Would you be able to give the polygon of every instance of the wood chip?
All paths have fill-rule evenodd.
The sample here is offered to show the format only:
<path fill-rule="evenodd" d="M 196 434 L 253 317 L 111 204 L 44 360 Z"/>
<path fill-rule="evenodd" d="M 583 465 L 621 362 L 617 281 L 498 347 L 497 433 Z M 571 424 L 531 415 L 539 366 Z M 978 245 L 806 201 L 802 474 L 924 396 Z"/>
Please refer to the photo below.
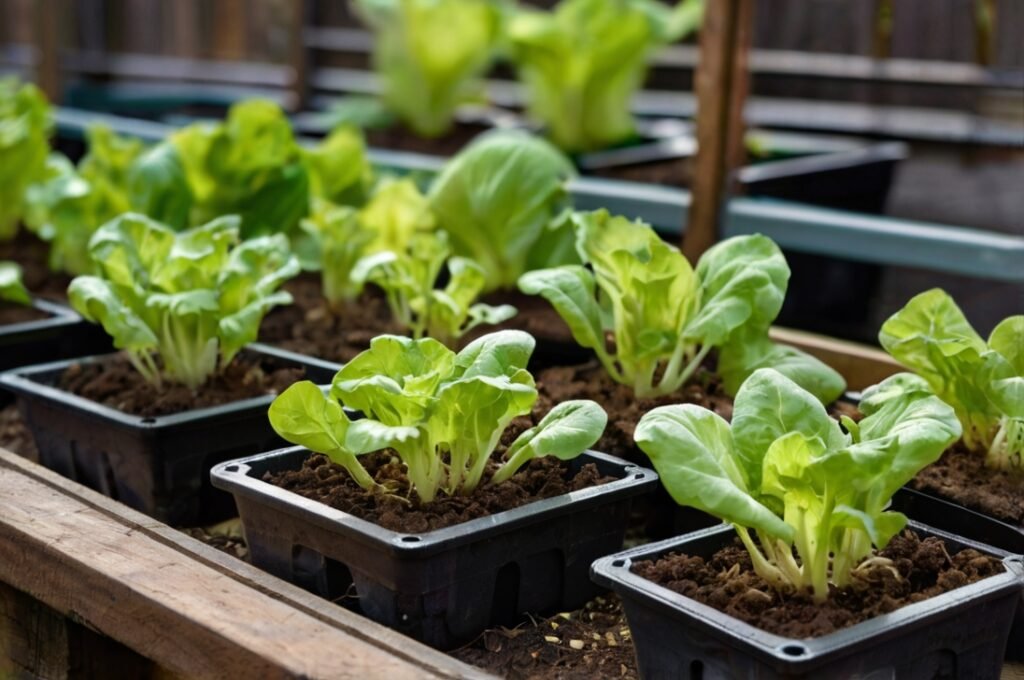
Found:
<path fill-rule="evenodd" d="M 566 612 L 562 612 L 564 613 L 559 613 L 557 616 L 567 621 L 571 620 L 571 614 Z"/>
<path fill-rule="evenodd" d="M 578 650 L 582 650 L 584 646 L 584 641 L 577 639 L 573 639 L 569 641 L 569 646 L 573 649 Z"/>
<path fill-rule="evenodd" d="M 550 625 L 553 630 L 557 630 L 559 626 L 558 622 L 553 621 L 549 621 Z"/>
<path fill-rule="evenodd" d="M 550 642 L 548 643 L 558 644 L 560 641 L 558 637 L 554 636 L 544 636 L 545 641 Z"/>
<path fill-rule="evenodd" d="M 618 642 L 614 634 L 615 633 L 607 632 L 605 638 L 607 643 L 609 647 L 614 647 L 618 646 Z"/>

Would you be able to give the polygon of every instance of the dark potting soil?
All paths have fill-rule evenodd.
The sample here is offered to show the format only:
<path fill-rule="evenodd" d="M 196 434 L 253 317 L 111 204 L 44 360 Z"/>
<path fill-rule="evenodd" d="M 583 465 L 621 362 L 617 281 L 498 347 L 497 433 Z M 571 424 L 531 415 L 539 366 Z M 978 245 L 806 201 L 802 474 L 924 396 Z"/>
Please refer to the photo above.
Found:
<path fill-rule="evenodd" d="M 22 228 L 14 239 L 0 243 L 0 261 L 14 261 L 22 267 L 23 282 L 32 293 L 41 297 L 62 301 L 66 300 L 66 291 L 71 278 L 63 274 L 52 272 L 48 265 L 49 244 Z"/>
<path fill-rule="evenodd" d="M 16 403 L 12 403 L 0 409 L 0 447 L 34 461 L 38 460 L 38 451 L 33 437 L 18 408 Z"/>
<path fill-rule="evenodd" d="M 727 420 L 732 417 L 733 399 L 725 393 L 719 378 L 708 369 L 699 369 L 693 378 L 676 393 L 660 397 L 638 399 L 631 388 L 613 381 L 597 360 L 583 364 L 544 369 L 535 375 L 539 396 L 533 410 L 533 418 L 535 423 L 557 404 L 570 399 L 592 399 L 601 405 L 609 415 L 608 423 L 602 437 L 592 448 L 636 463 L 647 464 L 647 459 L 634 443 L 633 438 L 636 425 L 642 416 L 655 407 L 669 404 L 692 403 L 712 410 Z"/>
<path fill-rule="evenodd" d="M 179 528 L 180 531 L 201 542 L 244 561 L 249 561 L 249 551 L 244 536 L 240 518 L 233 518 L 212 526 L 202 527 Z"/>
<path fill-rule="evenodd" d="M 366 130 L 367 143 L 370 147 L 406 151 L 436 156 L 452 156 L 458 153 L 479 134 L 490 129 L 490 126 L 467 123 L 457 123 L 447 134 L 433 138 L 426 138 L 418 135 L 401 125 L 395 125 L 385 128 Z"/>
<path fill-rule="evenodd" d="M 424 505 L 412 494 L 403 464 L 387 450 L 359 457 L 360 461 L 377 482 L 393 489 L 392 494 L 369 493 L 357 485 L 342 467 L 332 463 L 324 455 L 312 454 L 305 460 L 301 469 L 266 474 L 264 480 L 270 483 L 392 530 L 407 533 L 421 533 L 450 526 L 577 490 L 611 481 L 611 477 L 602 477 L 593 464 L 585 464 L 577 474 L 570 476 L 568 465 L 556 459 L 546 458 L 532 460 L 504 483 L 492 486 L 482 483 L 472 494 L 465 496 L 446 496 L 441 492 L 432 503 Z M 488 480 L 498 465 L 496 461 L 490 463 L 483 479 Z"/>
<path fill-rule="evenodd" d="M 132 415 L 151 417 L 173 414 L 199 408 L 211 407 L 269 394 L 277 394 L 305 376 L 305 369 L 283 364 L 270 358 L 241 353 L 223 370 L 196 391 L 182 385 L 166 384 L 159 390 L 147 382 L 124 355 L 115 355 L 93 363 L 72 365 L 63 372 L 58 381 L 59 388 L 93 401 Z"/>
<path fill-rule="evenodd" d="M 650 163 L 626 165 L 592 170 L 587 173 L 605 178 L 671 186 L 677 187 L 690 185 L 692 179 L 693 157 L 667 159 Z"/>
<path fill-rule="evenodd" d="M 984 454 L 970 451 L 959 441 L 947 450 L 939 460 L 919 473 L 911 483 L 913 488 L 946 498 L 968 508 L 978 511 L 1014 525 L 1024 527 L 1024 471 L 1004 471 L 987 468 L 984 463 Z"/>
<path fill-rule="evenodd" d="M 549 618 L 531 618 L 515 628 L 502 627 L 488 630 L 470 644 L 450 653 L 454 657 L 510 680 L 592 680 L 596 678 L 615 678 L 635 680 L 638 676 L 631 635 L 617 596 L 610 594 L 592 600 L 579 610 L 557 614 Z"/>
<path fill-rule="evenodd" d="M 526 331 L 535 337 L 539 343 L 554 343 L 570 347 L 572 351 L 582 354 L 587 351 L 577 345 L 568 326 L 547 300 L 539 296 L 532 296 L 513 291 L 489 293 L 482 301 L 495 306 L 505 304 L 513 305 L 517 310 L 517 316 L 497 326 L 485 325 L 475 328 L 463 339 L 464 343 L 482 335 L 499 330 L 514 329 Z"/>
<path fill-rule="evenodd" d="M 1003 572 L 1003 566 L 998 559 L 967 548 L 950 556 L 944 541 L 936 537 L 921 539 L 910 529 L 893 538 L 879 555 L 892 561 L 890 565 L 875 564 L 855 573 L 853 583 L 841 589 L 833 588 L 828 601 L 815 604 L 809 592 L 783 595 L 774 590 L 753 571 L 749 555 L 738 540 L 718 551 L 709 559 L 672 553 L 656 561 L 641 561 L 632 566 L 634 573 L 768 632 L 795 639 L 815 638 Z"/>
<path fill-rule="evenodd" d="M 22 323 L 50 318 L 51 315 L 34 307 L 5 302 L 0 302 L 0 326 L 3 326 Z"/>
<path fill-rule="evenodd" d="M 376 288 L 368 288 L 354 304 L 349 305 L 342 311 L 332 309 L 322 294 L 320 276 L 305 274 L 288 282 L 284 287 L 294 297 L 294 304 L 275 308 L 263 319 L 259 335 L 260 340 L 284 349 L 332 361 L 347 362 L 369 347 L 370 341 L 378 335 L 388 333 L 402 334 L 403 330 L 393 319 L 385 298 Z"/>

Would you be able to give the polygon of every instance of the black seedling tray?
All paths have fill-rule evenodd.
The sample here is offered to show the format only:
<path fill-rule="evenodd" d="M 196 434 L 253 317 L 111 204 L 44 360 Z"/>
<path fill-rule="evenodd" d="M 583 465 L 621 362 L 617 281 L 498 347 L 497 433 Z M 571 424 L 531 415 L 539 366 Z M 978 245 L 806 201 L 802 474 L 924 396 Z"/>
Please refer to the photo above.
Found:
<path fill-rule="evenodd" d="M 593 564 L 591 574 L 596 583 L 612 589 L 621 597 L 635 646 L 639 670 L 642 678 L 700 678 L 704 679 L 753 678 L 768 680 L 779 678 L 897 678 L 904 680 L 943 678 L 998 679 L 1010 624 L 1024 585 L 1024 565 L 1021 558 L 911 521 L 910 526 L 921 535 L 942 537 L 952 552 L 969 547 L 1002 557 L 1008 571 L 816 639 L 791 639 L 768 633 L 630 572 L 632 562 L 659 558 L 673 551 L 706 558 L 735 538 L 735 531 L 729 526 L 723 525 L 602 558 Z"/>
<path fill-rule="evenodd" d="M 19 407 L 39 449 L 40 464 L 122 502 L 167 524 L 191 526 L 222 520 L 233 513 L 231 497 L 213 489 L 209 482 L 209 470 L 216 462 L 278 447 L 284 444 L 271 427 L 266 414 L 274 395 L 262 396 L 224 405 L 151 418 L 130 415 L 54 387 L 63 371 L 75 363 L 92 363 L 105 359 L 102 355 L 75 360 L 66 360 L 12 370 L 0 375 L 0 386 L 17 395 Z M 339 366 L 282 350 L 252 344 L 243 352 L 267 356 L 282 364 L 305 367 L 306 378 L 320 384 L 329 383 Z"/>
<path fill-rule="evenodd" d="M 35 299 L 32 304 L 34 308 L 49 315 L 48 318 L 0 326 L 0 371 L 48 361 L 110 351 L 112 346 L 108 336 L 96 326 L 86 322 L 71 309 L 45 300 Z"/>
<path fill-rule="evenodd" d="M 927 493 L 903 487 L 894 497 L 892 508 L 916 519 L 929 526 L 991 546 L 1012 554 L 1024 555 L 1024 528 L 1016 527 L 979 512 L 971 510 L 952 502 Z M 1022 593 L 1022 602 L 1017 611 L 1006 648 L 1006 660 L 1024 661 L 1024 593 Z"/>
<path fill-rule="evenodd" d="M 621 548 L 632 498 L 657 486 L 657 474 L 604 454 L 588 452 L 571 462 L 574 471 L 586 463 L 595 463 L 602 474 L 616 477 L 614 481 L 423 534 L 398 533 L 262 481 L 265 473 L 299 469 L 310 451 L 297 446 L 214 466 L 213 486 L 233 493 L 241 517 L 253 564 L 332 600 L 347 594 L 353 585 L 361 609 L 367 616 L 433 646 L 448 649 L 473 639 L 489 626 L 514 621 L 523 613 L 577 609 L 599 592 L 586 576 L 592 560 Z"/>

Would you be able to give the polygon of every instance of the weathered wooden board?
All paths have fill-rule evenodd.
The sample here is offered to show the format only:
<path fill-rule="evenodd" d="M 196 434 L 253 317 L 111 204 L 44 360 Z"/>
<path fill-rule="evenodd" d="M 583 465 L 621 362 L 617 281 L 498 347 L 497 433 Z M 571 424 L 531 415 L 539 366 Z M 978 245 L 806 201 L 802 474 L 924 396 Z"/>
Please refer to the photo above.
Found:
<path fill-rule="evenodd" d="M 773 327 L 770 332 L 772 340 L 798 348 L 818 358 L 839 372 L 845 379 L 850 390 L 859 391 L 877 383 L 887 377 L 905 369 L 893 358 L 880 349 L 861 344 L 796 330 L 777 327 Z"/>
<path fill-rule="evenodd" d="M 301 590 L 6 451 L 0 449 L 0 578 L 7 596 L 13 588 L 32 598 L 3 597 L 1 621 L 18 621 L 0 640 L 5 664 L 48 650 L 37 641 L 42 633 L 57 640 L 53 657 L 32 660 L 38 669 L 66 666 L 72 645 L 61 643 L 60 617 L 70 618 L 101 637 L 116 641 L 113 650 L 131 649 L 130 658 L 145 657 L 162 671 L 190 677 L 245 678 L 272 677 L 341 678 L 483 678 L 484 673 Z"/>

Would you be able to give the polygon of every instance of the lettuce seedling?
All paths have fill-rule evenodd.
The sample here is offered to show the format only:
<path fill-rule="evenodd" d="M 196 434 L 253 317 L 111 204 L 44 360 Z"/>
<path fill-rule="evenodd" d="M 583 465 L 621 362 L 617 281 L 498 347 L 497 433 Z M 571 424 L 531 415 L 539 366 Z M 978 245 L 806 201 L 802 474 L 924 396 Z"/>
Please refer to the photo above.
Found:
<path fill-rule="evenodd" d="M 655 49 L 678 40 L 698 27 L 702 18 L 703 0 L 683 0 L 673 9 L 656 0 L 563 0 L 553 11 L 523 10 L 509 22 L 508 35 L 512 59 L 528 92 L 530 114 L 545 125 L 549 136 L 560 148 L 573 152 L 598 149 L 627 140 L 634 135 L 634 123 L 629 110 L 633 94 L 643 84 L 650 56 Z"/>
<path fill-rule="evenodd" d="M 497 324 L 514 317 L 518 310 L 509 305 L 494 306 L 475 302 L 485 285 L 485 272 L 481 266 L 466 257 L 452 257 L 444 232 L 415 234 L 403 250 L 386 250 L 367 256 L 357 263 L 352 272 L 352 280 L 358 284 L 372 283 L 384 291 L 394 318 L 412 333 L 414 338 L 429 336 L 452 348 L 464 334 L 482 324 Z M 448 269 L 448 281 L 443 289 L 435 288 L 444 267 Z"/>
<path fill-rule="evenodd" d="M 376 188 L 370 200 L 360 209 L 337 205 L 327 200 L 315 199 L 312 214 L 300 224 L 305 235 L 304 268 L 321 271 L 324 297 L 336 308 L 341 309 L 355 301 L 364 286 L 364 277 L 352 278 L 353 270 L 357 262 L 369 255 L 387 250 L 405 252 L 414 234 L 430 232 L 435 228 L 435 221 L 426 199 L 410 179 L 391 179 L 382 181 Z"/>
<path fill-rule="evenodd" d="M 883 324 L 879 334 L 879 342 L 894 358 L 920 376 L 916 381 L 907 377 L 906 385 L 933 392 L 953 407 L 963 427 L 963 441 L 967 448 L 986 455 L 986 466 L 996 469 L 1024 471 L 1024 314 L 1008 317 L 994 328 L 987 343 L 978 335 L 951 297 L 940 289 L 933 289 L 916 296 Z"/>
<path fill-rule="evenodd" d="M 430 137 L 441 135 L 450 129 L 456 107 L 479 96 L 479 78 L 490 64 L 502 31 L 503 3 L 499 0 L 357 0 L 353 5 L 375 36 L 373 56 L 374 67 L 383 81 L 384 104 L 417 134 Z"/>
<path fill-rule="evenodd" d="M 768 330 L 781 308 L 790 273 L 786 260 L 775 243 L 762 235 L 733 237 L 714 246 L 702 256 L 695 271 L 678 249 L 662 240 L 648 225 L 601 211 L 574 214 L 579 254 L 590 267 L 570 265 L 525 273 L 518 282 L 521 292 L 545 297 L 564 319 L 578 344 L 593 350 L 613 380 L 632 387 L 639 398 L 670 394 L 681 388 L 714 348 L 718 350 L 718 371 L 728 392 L 733 394 L 744 379 L 759 367 L 774 366 L 828 404 L 846 389 L 842 377 L 820 361 L 793 348 L 775 345 L 768 337 Z M 606 334 L 613 336 L 610 349 Z"/>
<path fill-rule="evenodd" d="M 513 288 L 520 275 L 532 269 L 579 262 L 573 247 L 574 237 L 567 219 L 570 202 L 565 182 L 574 172 L 570 161 L 545 141 L 520 131 L 494 131 L 481 136 L 448 163 L 430 189 L 429 200 L 440 227 L 449 233 L 455 254 L 473 259 L 484 268 L 486 276 L 485 293 L 501 288 Z"/>
<path fill-rule="evenodd" d="M 92 237 L 89 247 L 98 275 L 75 277 L 68 290 L 70 304 L 88 320 L 100 323 L 146 379 L 160 387 L 164 378 L 195 389 L 228 363 L 244 345 L 255 340 L 262 317 L 271 307 L 292 302 L 290 294 L 275 289 L 299 271 L 298 260 L 291 254 L 285 235 L 253 238 L 238 246 L 240 219 L 230 215 L 180 233 L 139 214 L 127 213 L 102 226 Z"/>
<path fill-rule="evenodd" d="M 0 301 L 3 301 L 25 306 L 31 305 L 31 296 L 22 280 L 22 269 L 17 263 L 8 261 L 0 262 Z"/>
<path fill-rule="evenodd" d="M 184 128 L 173 135 L 170 140 L 180 154 L 194 202 L 189 224 L 202 224 L 222 215 L 235 214 L 241 217 L 241 237 L 245 239 L 260 235 L 292 232 L 308 211 L 310 181 L 306 158 L 296 141 L 289 120 L 275 103 L 262 100 L 249 100 L 232 105 L 225 121 L 214 125 L 197 123 Z M 330 137 L 325 143 L 329 149 L 339 140 Z M 335 191 L 339 188 L 321 181 L 319 185 Z"/>
<path fill-rule="evenodd" d="M 90 238 L 99 227 L 120 214 L 130 211 L 143 213 L 176 229 L 187 228 L 192 197 L 177 150 L 169 143 L 165 142 L 148 149 L 137 139 L 120 136 L 103 126 L 94 126 L 86 131 L 88 150 L 77 168 L 60 152 L 49 155 L 43 175 L 26 190 L 26 225 L 42 239 L 50 243 L 50 268 L 75 275 L 91 273 L 93 265 L 88 246 Z"/>
<path fill-rule="evenodd" d="M 25 193 L 28 186 L 43 176 L 47 156 L 49 152 L 49 137 L 52 125 L 49 106 L 44 95 L 32 84 L 21 84 L 14 78 L 2 78 L 0 82 L 0 240 L 10 239 L 15 235 L 25 210 Z"/>
<path fill-rule="evenodd" d="M 866 417 L 858 423 L 843 417 L 847 433 L 830 417 L 816 397 L 773 369 L 758 369 L 743 384 L 736 395 L 731 425 L 712 411 L 690 404 L 657 407 L 642 418 L 635 431 L 636 444 L 650 457 L 666 489 L 677 503 L 698 508 L 732 524 L 750 555 L 756 572 L 775 588 L 784 591 L 811 591 L 818 602 L 826 600 L 830 583 L 844 587 L 874 547 L 880 549 L 907 524 L 905 515 L 886 510 L 893 494 L 939 456 L 962 432 L 952 408 L 933 395 L 889 390 L 884 384 L 866 393 L 861 407 Z"/>
<path fill-rule="evenodd" d="M 387 335 L 376 337 L 369 348 L 347 364 L 334 378 L 329 397 L 309 381 L 296 383 L 277 398 L 270 408 L 270 422 L 282 438 L 323 454 L 347 469 L 354 481 L 367 490 L 385 491 L 372 480 L 357 456 L 389 447 L 396 451 L 406 469 L 412 488 L 422 503 L 431 503 L 439 493 L 467 495 L 479 486 L 502 435 L 514 418 L 529 414 L 538 394 L 526 366 L 534 347 L 534 338 L 520 331 L 503 331 L 481 337 L 456 354 L 432 338 L 414 339 Z M 607 415 L 595 402 L 570 400 L 553 408 L 538 424 L 522 433 L 507 449 L 504 462 L 489 480 L 497 484 L 509 478 L 530 459 L 548 456 L 570 461 L 596 442 L 606 425 Z M 351 422 L 341 405 L 363 412 L 367 418 Z"/>

